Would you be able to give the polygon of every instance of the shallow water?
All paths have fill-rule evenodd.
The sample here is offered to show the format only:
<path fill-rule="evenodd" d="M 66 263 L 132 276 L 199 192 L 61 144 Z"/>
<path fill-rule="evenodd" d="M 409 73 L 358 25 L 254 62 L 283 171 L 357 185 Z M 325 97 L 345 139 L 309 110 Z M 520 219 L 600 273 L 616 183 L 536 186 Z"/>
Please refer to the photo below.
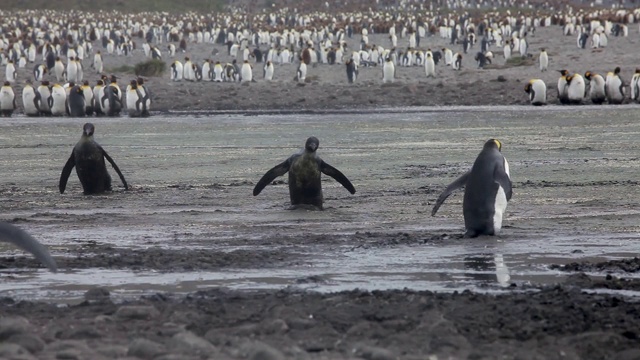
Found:
<path fill-rule="evenodd" d="M 161 291 L 184 292 L 216 286 L 244 289 L 296 287 L 323 291 L 408 288 L 444 291 L 463 290 L 498 292 L 511 285 L 562 283 L 567 274 L 548 269 L 548 265 L 583 260 L 596 261 L 636 256 L 639 227 L 637 180 L 640 125 L 637 121 L 638 106 L 612 107 L 476 107 L 376 110 L 369 112 L 349 112 L 294 114 L 183 114 L 145 119 L 39 119 L 18 117 L 0 121 L 1 220 L 14 221 L 50 247 L 55 257 L 73 258 L 77 249 L 93 244 L 143 251 L 151 247 L 176 252 L 198 249 L 232 253 L 239 250 L 256 253 L 281 252 L 287 260 L 259 257 L 236 265 L 232 262 L 214 269 L 182 269 L 135 266 L 63 268 L 58 274 L 13 267 L 0 271 L 0 296 L 69 300 L 77 299 L 92 285 L 103 285 L 122 298 Z M 469 168 L 486 139 L 499 138 L 511 167 L 514 189 L 501 236 L 470 240 L 462 238 L 461 192 L 450 197 L 435 217 L 430 217 L 431 205 L 443 187 Z M 299 149 L 311 134 L 320 138 L 319 156 L 348 176 L 358 191 L 352 196 L 331 178 L 323 178 L 326 211 L 288 210 L 287 184 L 270 185 L 256 198 L 250 192 L 262 174 Z M 77 179 L 73 173 L 64 196 L 56 193 L 59 174 L 86 121 L 96 124 L 95 137 L 120 167 L 132 189 L 126 193 L 112 170 L 114 193 L 102 196 L 83 196 Z M 1 244 L 3 258 L 22 253 Z M 95 254 L 109 256 L 109 251 L 97 247 Z"/>

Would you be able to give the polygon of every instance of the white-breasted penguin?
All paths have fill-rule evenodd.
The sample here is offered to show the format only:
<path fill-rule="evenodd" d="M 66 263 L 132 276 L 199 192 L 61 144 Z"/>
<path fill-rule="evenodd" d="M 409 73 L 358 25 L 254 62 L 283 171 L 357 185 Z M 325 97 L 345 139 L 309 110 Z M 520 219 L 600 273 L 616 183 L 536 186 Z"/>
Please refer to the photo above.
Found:
<path fill-rule="evenodd" d="M 176 60 L 172 63 L 171 68 L 171 75 L 170 79 L 174 81 L 181 81 L 183 78 L 184 73 L 184 69 L 183 64 L 178 60 Z"/>
<path fill-rule="evenodd" d="M 385 83 L 394 82 L 395 78 L 395 66 L 392 61 L 390 57 L 387 57 L 383 66 L 383 77 L 382 82 Z"/>
<path fill-rule="evenodd" d="M 223 77 L 223 72 L 224 70 L 222 64 L 218 61 L 217 60 L 213 68 L 213 81 L 216 82 L 221 82 L 224 80 Z"/>
<path fill-rule="evenodd" d="M 433 55 L 431 51 L 427 51 L 425 57 L 426 57 L 425 62 L 425 72 L 427 77 L 435 77 L 435 63 L 433 57 Z"/>
<path fill-rule="evenodd" d="M 44 76 L 47 72 L 47 69 L 45 65 L 41 64 L 35 66 L 33 71 L 34 75 L 35 81 L 42 81 L 44 77 Z"/>
<path fill-rule="evenodd" d="M 587 71 L 584 77 L 589 83 L 589 97 L 593 104 L 602 104 L 606 99 L 605 80 L 601 75 Z"/>
<path fill-rule="evenodd" d="M 482 150 L 476 159 L 471 169 L 448 186 L 439 196 L 432 210 L 432 217 L 436 214 L 439 208 L 451 193 L 460 188 L 464 187 L 463 210 L 466 232 L 464 237 L 476 237 L 482 235 L 497 235 L 502 228 L 502 219 L 508 203 L 512 196 L 512 185 L 510 174 L 509 164 L 501 152 L 501 142 L 495 139 L 490 139 L 484 145 Z"/>
<path fill-rule="evenodd" d="M 631 100 L 636 102 L 640 102 L 640 68 L 637 68 L 634 74 L 630 83 L 630 98 Z"/>
<path fill-rule="evenodd" d="M 49 99 L 51 95 L 51 90 L 49 81 L 42 81 L 38 87 L 37 92 L 41 100 L 39 109 L 41 114 L 46 116 L 50 116 L 51 112 L 49 103 Z"/>
<path fill-rule="evenodd" d="M 452 65 L 452 69 L 455 70 L 460 70 L 462 66 L 462 54 L 458 53 L 457 52 L 454 56 Z"/>
<path fill-rule="evenodd" d="M 621 104 L 623 101 L 625 96 L 623 90 L 624 84 L 623 80 L 619 76 L 620 71 L 620 67 L 616 67 L 613 73 L 608 73 L 606 79 L 605 84 L 607 99 L 609 104 Z"/>
<path fill-rule="evenodd" d="M 244 60 L 240 73 L 241 73 L 241 82 L 252 82 L 253 78 L 252 66 L 251 65 L 248 60 Z"/>
<path fill-rule="evenodd" d="M 274 67 L 272 62 L 271 61 L 267 61 L 264 66 L 263 71 L 264 69 L 264 74 L 263 76 L 264 80 L 269 81 L 273 80 L 274 72 Z"/>
<path fill-rule="evenodd" d="M 12 117 L 13 112 L 16 108 L 15 94 L 13 90 L 9 81 L 6 81 L 0 89 L 0 115 L 4 117 Z"/>
<path fill-rule="evenodd" d="M 586 85 L 583 77 L 579 74 L 575 73 L 566 77 L 567 85 L 567 96 L 569 104 L 581 104 L 584 98 L 585 91 Z"/>
<path fill-rule="evenodd" d="M 566 70 L 559 70 L 559 71 L 561 75 L 559 79 L 558 78 L 557 89 L 558 98 L 561 104 L 567 104 L 569 103 L 568 98 L 568 88 L 567 77 L 570 73 Z"/>
<path fill-rule="evenodd" d="M 539 57 L 539 67 L 541 71 L 542 72 L 543 72 L 547 70 L 549 61 L 547 51 L 546 53 L 546 49 L 542 48 Z"/>
<path fill-rule="evenodd" d="M 307 72 L 307 66 L 301 59 L 297 72 L 297 81 L 300 83 L 304 83 L 306 78 Z"/>
<path fill-rule="evenodd" d="M 358 70 L 357 66 L 354 60 L 350 59 L 345 63 L 346 67 L 346 71 L 347 75 L 348 83 L 352 83 L 356 81 L 357 80 Z"/>
<path fill-rule="evenodd" d="M 51 89 L 51 94 L 49 97 L 48 101 L 52 116 L 62 116 L 66 114 L 66 105 L 67 95 L 66 91 L 62 86 L 58 84 L 54 84 Z"/>
<path fill-rule="evenodd" d="M 525 86 L 525 92 L 529 94 L 530 103 L 535 106 L 546 105 L 546 85 L 543 80 L 539 79 L 531 79 Z"/>
<path fill-rule="evenodd" d="M 11 83 L 15 82 L 17 77 L 17 73 L 16 69 L 12 60 L 9 60 L 6 65 L 5 74 L 6 81 L 11 82 Z"/>
<path fill-rule="evenodd" d="M 56 57 L 54 68 L 54 72 L 56 77 L 56 81 L 64 81 L 65 67 L 62 61 L 59 57 Z M 47 100 L 42 100 L 45 101 Z"/>
<path fill-rule="evenodd" d="M 22 100 L 24 112 L 25 116 L 40 116 L 40 104 L 41 100 L 39 94 L 31 84 L 32 83 L 28 82 L 24 85 L 22 92 Z"/>

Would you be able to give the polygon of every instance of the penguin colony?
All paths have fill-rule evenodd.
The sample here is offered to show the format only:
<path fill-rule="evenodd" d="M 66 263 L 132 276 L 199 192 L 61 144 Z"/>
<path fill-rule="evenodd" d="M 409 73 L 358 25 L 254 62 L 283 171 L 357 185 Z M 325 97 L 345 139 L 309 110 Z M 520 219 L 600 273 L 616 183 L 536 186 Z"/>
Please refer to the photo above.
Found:
<path fill-rule="evenodd" d="M 7 12 L 0 38 L 0 62 L 4 67 L 5 80 L 17 100 L 14 107 L 9 88 L 2 92 L 2 114 L 7 115 L 22 105 L 26 115 L 72 115 L 69 103 L 73 103 L 76 116 L 82 100 L 76 96 L 73 102 L 63 99 L 57 84 L 64 89 L 68 97 L 73 86 L 78 85 L 84 93 L 86 113 L 116 116 L 124 111 L 131 116 L 148 116 L 152 97 L 140 80 L 111 95 L 108 90 L 116 89 L 109 80 L 93 84 L 93 101 L 84 79 L 91 73 L 102 74 L 114 57 L 141 57 L 166 61 L 170 80 L 181 81 L 241 82 L 272 81 L 279 78 L 278 66 L 296 66 L 295 81 L 303 83 L 314 79 L 314 69 L 318 64 L 341 65 L 346 68 L 344 82 L 357 83 L 364 68 L 377 73 L 381 83 L 391 83 L 402 77 L 404 67 L 421 67 L 424 81 L 439 78 L 444 71 L 472 71 L 516 59 L 535 59 L 541 72 L 545 73 L 560 61 L 544 46 L 536 55 L 531 49 L 531 42 L 545 42 L 534 38 L 537 28 L 559 26 L 558 34 L 580 50 L 605 51 L 609 43 L 628 36 L 630 27 L 640 19 L 640 9 L 572 9 L 552 12 L 548 3 L 520 4 L 534 11 L 527 14 L 491 10 L 492 5 L 509 6 L 510 1 L 491 1 L 478 4 L 486 12 L 474 16 L 458 4 L 446 2 L 438 5 L 456 10 L 444 16 L 431 2 L 404 1 L 391 7 L 376 1 L 376 7 L 359 10 L 299 12 L 287 8 L 252 14 L 239 9 L 225 13 L 168 15 L 148 13 L 144 16 L 124 14 L 99 15 L 76 12 L 39 11 Z M 634 69 L 622 69 L 616 73 L 614 63 L 609 68 L 585 69 L 577 73 L 570 69 L 558 79 L 559 85 L 550 88 L 557 91 L 558 103 L 574 104 L 588 102 L 601 103 L 601 87 L 596 76 L 595 84 L 584 76 L 585 72 L 596 74 L 599 70 L 605 81 L 605 102 L 615 104 L 640 100 L 636 75 L 628 75 Z M 188 54 L 192 44 L 217 44 L 225 47 L 225 61 L 215 47 L 208 58 L 196 59 Z M 525 85 L 529 100 L 537 105 L 547 104 L 546 87 Z M 389 40 L 375 44 L 369 41 L 372 34 L 385 34 Z M 14 89 L 26 81 L 35 81 L 25 93 Z M 359 46 L 347 47 L 347 39 L 359 39 Z M 29 78 L 18 70 L 33 66 Z M 106 87 L 100 98 L 96 98 L 96 88 Z M 583 96 L 579 99 L 583 84 Z"/>
<path fill-rule="evenodd" d="M 17 108 L 16 93 L 13 88 L 20 80 L 25 83 L 20 96 L 24 113 L 29 116 L 74 116 L 97 115 L 118 116 L 124 109 L 131 116 L 148 116 L 152 96 L 141 78 L 133 79 L 123 92 L 114 77 L 101 76 L 92 89 L 86 80 L 83 61 L 94 54 L 90 67 L 98 74 L 103 73 L 105 63 L 102 51 L 108 56 L 132 56 L 137 49 L 134 37 L 143 38 L 142 49 L 145 57 L 157 59 L 186 52 L 190 43 L 223 43 L 233 60 L 229 63 L 205 59 L 198 62 L 185 55 L 184 62 L 172 60 L 169 78 L 173 81 L 255 82 L 254 63 L 264 63 L 262 80 L 271 82 L 277 74 L 274 65 L 298 64 L 295 81 L 306 82 L 309 70 L 317 64 L 345 64 L 348 83 L 357 82 L 360 68 L 381 68 L 381 83 L 395 82 L 398 68 L 417 66 L 424 67 L 425 78 L 436 78 L 444 66 L 461 72 L 468 53 L 475 47 L 480 47 L 473 58 L 480 69 L 496 61 L 492 47 L 508 61 L 514 57 L 529 58 L 529 35 L 542 26 L 561 25 L 563 36 L 575 36 L 578 49 L 605 49 L 611 37 L 627 37 L 629 26 L 640 20 L 640 9 L 626 9 L 579 11 L 563 14 L 544 12 L 534 16 L 486 11 L 482 18 L 473 18 L 465 11 L 442 16 L 428 3 L 405 2 L 402 6 L 405 12 L 389 13 L 344 12 L 338 15 L 293 13 L 285 11 L 255 14 L 253 27 L 229 14 L 210 15 L 209 22 L 202 21 L 205 17 L 190 15 L 169 19 L 163 14 L 153 19 L 129 18 L 125 26 L 115 26 L 123 20 L 111 21 L 48 11 L 9 14 L 0 34 L 0 62 L 4 67 L 5 80 L 0 91 L 0 114 L 10 117 Z M 512 194 L 509 164 L 502 154 L 502 143 L 491 138 L 485 144 L 470 170 L 444 189 L 432 210 L 433 217 L 451 193 L 464 187 L 463 212 L 467 236 L 494 235 L 501 230 L 503 216 Z M 320 174 L 330 175 L 354 195 L 356 189 L 344 174 L 321 159 L 316 153 L 320 143 L 316 137 L 309 137 L 303 150 L 266 172 L 252 191 L 255 197 L 277 177 L 288 173 L 291 207 L 306 205 L 322 209 L 323 203 Z M 621 104 L 627 99 L 640 101 L 640 69 L 636 70 L 629 83 L 622 80 L 620 67 L 616 67 L 603 76 L 589 69 L 583 74 L 561 69 L 556 89 L 559 103 L 580 104 L 588 99 L 595 104 Z M 106 168 L 105 158 L 116 170 L 126 190 L 129 186 L 115 162 L 93 138 L 95 127 L 88 122 L 83 128 L 83 134 L 62 170 L 59 183 L 60 192 L 64 193 L 69 176 L 74 167 L 86 195 L 112 191 L 111 178 Z M 53 272 L 58 268 L 47 250 L 28 234 L 13 225 L 0 222 L 0 240 L 11 243 L 31 253 Z M 542 79 L 530 79 L 524 87 L 533 106 L 547 104 L 547 87 Z M 428 37 L 438 36 L 457 48 L 430 49 Z M 546 72 L 552 60 L 544 47 L 537 56 L 540 72 Z M 369 33 L 385 33 L 389 35 L 389 44 L 369 44 Z M 360 49 L 348 49 L 345 38 L 360 35 Z M 19 79 L 19 70 L 33 63 L 32 79 Z M 102 49 L 93 53 L 93 42 L 102 42 Z M 541 10 L 548 4 L 537 4 Z M 165 50 L 159 45 L 168 42 Z M 399 38 L 406 42 L 402 47 Z"/>

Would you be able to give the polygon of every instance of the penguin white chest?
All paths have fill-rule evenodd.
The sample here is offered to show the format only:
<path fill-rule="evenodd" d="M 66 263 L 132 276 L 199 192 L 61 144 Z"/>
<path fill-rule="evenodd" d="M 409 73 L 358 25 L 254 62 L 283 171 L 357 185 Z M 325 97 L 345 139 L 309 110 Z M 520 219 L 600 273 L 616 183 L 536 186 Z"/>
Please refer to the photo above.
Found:
<path fill-rule="evenodd" d="M 506 209 L 508 201 L 504 189 L 498 183 L 498 187 L 494 203 L 494 214 L 493 219 L 494 233 L 497 234 L 500 232 L 502 225 L 503 215 Z M 510 179 L 510 172 L 509 165 L 506 159 L 504 159 L 504 166 L 505 172 Z"/>

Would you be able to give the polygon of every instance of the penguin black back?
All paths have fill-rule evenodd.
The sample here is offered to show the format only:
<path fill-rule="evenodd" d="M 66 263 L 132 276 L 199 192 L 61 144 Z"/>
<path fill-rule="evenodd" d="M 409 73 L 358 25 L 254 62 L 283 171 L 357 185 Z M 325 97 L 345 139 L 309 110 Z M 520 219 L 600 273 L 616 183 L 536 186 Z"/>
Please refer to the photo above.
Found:
<path fill-rule="evenodd" d="M 353 195 L 356 190 L 346 176 L 338 170 L 325 162 L 315 153 L 319 145 L 319 140 L 312 136 L 307 139 L 304 149 L 268 171 L 259 181 L 252 192 L 255 197 L 269 184 L 277 177 L 289 173 L 289 191 L 292 208 L 302 205 L 312 205 L 322 210 L 323 208 L 323 196 L 321 184 L 321 173 L 331 176 L 347 189 Z"/>

